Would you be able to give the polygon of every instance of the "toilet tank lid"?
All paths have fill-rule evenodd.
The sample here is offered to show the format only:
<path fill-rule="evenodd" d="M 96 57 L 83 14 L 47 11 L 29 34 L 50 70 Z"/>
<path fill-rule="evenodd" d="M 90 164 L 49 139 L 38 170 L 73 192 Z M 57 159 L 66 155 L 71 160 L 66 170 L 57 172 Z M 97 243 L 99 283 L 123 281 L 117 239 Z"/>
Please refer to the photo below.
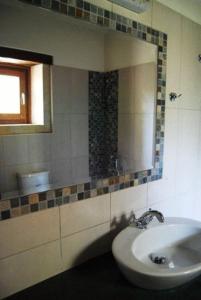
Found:
<path fill-rule="evenodd" d="M 47 176 L 49 175 L 49 171 L 42 171 L 40 172 L 23 173 L 17 173 L 17 176 L 22 177 L 31 177 L 38 176 L 42 175 Z"/>

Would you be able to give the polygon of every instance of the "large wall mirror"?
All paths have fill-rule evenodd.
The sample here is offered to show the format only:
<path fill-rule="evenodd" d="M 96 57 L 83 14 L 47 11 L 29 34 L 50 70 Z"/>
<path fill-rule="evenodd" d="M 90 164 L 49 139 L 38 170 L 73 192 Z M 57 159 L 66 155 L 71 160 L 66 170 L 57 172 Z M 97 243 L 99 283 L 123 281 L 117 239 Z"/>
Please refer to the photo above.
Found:
<path fill-rule="evenodd" d="M 49 171 L 49 184 L 29 191 L 19 191 L 23 194 L 88 182 L 98 179 L 130 173 L 140 174 L 144 176 L 161 177 L 162 163 L 161 156 L 163 149 L 163 134 L 160 130 L 164 124 L 163 100 L 164 96 L 163 84 L 165 79 L 163 61 L 163 47 L 159 45 L 164 43 L 163 36 L 149 28 L 150 40 L 142 35 L 138 37 L 133 35 L 102 27 L 67 17 L 67 22 L 69 33 L 69 46 L 66 50 L 66 58 L 65 65 L 59 64 L 52 65 L 53 124 L 53 133 L 27 136 L 28 141 L 30 162 L 10 169 L 7 175 L 7 185 L 1 192 L 6 193 L 18 189 L 16 173 L 28 173 L 44 171 Z M 79 60 L 82 55 L 84 64 L 80 64 Z"/>

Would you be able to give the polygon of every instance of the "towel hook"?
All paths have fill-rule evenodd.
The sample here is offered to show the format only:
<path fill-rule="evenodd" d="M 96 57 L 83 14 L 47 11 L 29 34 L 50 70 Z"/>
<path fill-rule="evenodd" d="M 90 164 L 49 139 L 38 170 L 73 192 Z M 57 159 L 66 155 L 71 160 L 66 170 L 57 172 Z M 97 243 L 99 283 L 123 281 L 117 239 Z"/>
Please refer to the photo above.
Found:
<path fill-rule="evenodd" d="M 175 92 L 171 92 L 169 95 L 170 101 L 175 101 L 176 99 L 181 97 L 183 95 L 181 94 L 176 94 Z"/>

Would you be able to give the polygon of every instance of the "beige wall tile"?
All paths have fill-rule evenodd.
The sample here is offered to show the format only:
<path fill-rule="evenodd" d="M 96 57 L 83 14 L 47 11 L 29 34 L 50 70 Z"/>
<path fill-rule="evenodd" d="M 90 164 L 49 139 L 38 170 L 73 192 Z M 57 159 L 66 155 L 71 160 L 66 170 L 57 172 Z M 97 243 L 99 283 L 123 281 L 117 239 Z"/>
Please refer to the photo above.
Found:
<path fill-rule="evenodd" d="M 109 251 L 111 242 L 110 241 L 110 224 L 108 221 L 107 223 L 100 225 L 67 237 L 62 239 L 62 251 L 63 265 L 63 269 L 66 270 L 91 258 L 99 255 Z"/>
<path fill-rule="evenodd" d="M 60 241 L 55 241 L 39 247 L 10 257 L 2 260 L 0 260 L 0 298 L 3 298 L 35 284 L 39 282 L 55 275 L 62 271 L 61 267 L 60 246 Z"/>
<path fill-rule="evenodd" d="M 157 88 L 156 79 L 156 58 L 154 62 L 148 63 L 144 63 L 131 67 L 120 69 L 119 74 L 119 94 L 118 105 L 119 113 L 144 113 L 148 114 L 149 113 L 153 114 L 155 111 L 155 104 L 156 86 Z"/>
<path fill-rule="evenodd" d="M 178 141 L 176 163 L 176 194 L 181 195 L 194 190 L 199 166 L 198 163 L 198 157 L 200 156 L 199 149 L 199 141 L 200 119 L 200 112 L 195 110 L 178 110 Z"/>
<path fill-rule="evenodd" d="M 183 17 L 182 20 L 182 40 L 181 63 L 181 79 L 180 77 L 181 85 L 181 92 L 182 94 L 181 101 L 178 102 L 178 107 L 186 109 L 197 109 L 195 110 L 201 109 L 201 86 L 200 82 L 201 74 L 201 69 L 200 64 L 198 60 L 198 55 L 201 51 L 201 26 Z"/>
<path fill-rule="evenodd" d="M 153 204 L 152 207 L 153 210 L 156 210 L 161 211 L 165 218 L 168 217 L 182 217 L 181 211 L 182 201 L 175 200 L 175 195 L 174 197 L 167 199 L 163 202 L 158 202 Z"/>
<path fill-rule="evenodd" d="M 57 239 L 59 238 L 59 212 L 58 208 L 53 208 L 47 210 L 35 213 L 30 214 L 23 216 L 0 222 L 0 237 L 1 235 L 0 244 L 0 259 L 17 253 L 40 245 Z"/>
<path fill-rule="evenodd" d="M 111 221 L 114 221 L 114 219 L 123 215 L 126 215 L 132 211 L 142 209 L 146 207 L 147 193 L 147 183 L 136 187 L 130 188 L 120 191 L 115 192 L 111 194 Z"/>
<path fill-rule="evenodd" d="M 101 196 L 81 201 L 80 201 L 66 205 L 60 206 L 61 226 L 61 236 L 66 236 L 71 234 L 88 228 L 109 221 L 110 217 L 110 195 L 109 194 Z"/>
<path fill-rule="evenodd" d="M 113 219 L 110 224 L 111 228 L 111 239 L 113 240 L 117 235 L 117 234 L 129 225 L 129 221 L 132 214 L 129 212 L 128 214 L 122 215 L 119 217 Z M 134 210 L 133 213 L 134 213 L 136 218 L 138 218 L 147 210 L 146 207 L 145 208 L 137 210 Z"/>
<path fill-rule="evenodd" d="M 172 109 L 168 108 L 166 109 L 165 122 L 165 134 L 164 155 L 164 162 L 163 177 L 166 181 L 166 185 L 169 186 L 168 189 L 168 194 L 170 190 L 174 193 L 175 186 L 176 166 L 176 155 L 177 151 L 178 131 L 178 110 L 176 109 Z"/>
<path fill-rule="evenodd" d="M 166 107 L 177 107 L 177 101 L 173 102 L 169 101 L 169 92 L 175 92 L 180 93 L 180 74 L 181 52 L 181 15 L 166 7 L 160 4 L 156 0 L 153 3 L 153 14 L 152 27 L 164 32 L 168 34 L 167 58 L 167 78 L 166 99 L 167 99 L 166 103 Z"/>
<path fill-rule="evenodd" d="M 148 183 L 148 195 L 147 193 L 148 201 L 148 208 L 152 208 L 153 204 L 161 202 L 161 203 L 174 196 L 175 194 L 175 184 L 168 178 L 163 178 L 163 179 L 155 181 Z"/>
<path fill-rule="evenodd" d="M 173 0 L 175 1 L 169 0 L 158 0 L 158 2 L 160 2 L 165 5 L 167 5 L 167 6 L 190 19 L 191 19 L 200 24 L 201 24 L 201 18 L 200 20 L 201 12 L 201 7 L 199 1 L 195 1 L 183 0 L 182 1 L 178 0 Z"/>

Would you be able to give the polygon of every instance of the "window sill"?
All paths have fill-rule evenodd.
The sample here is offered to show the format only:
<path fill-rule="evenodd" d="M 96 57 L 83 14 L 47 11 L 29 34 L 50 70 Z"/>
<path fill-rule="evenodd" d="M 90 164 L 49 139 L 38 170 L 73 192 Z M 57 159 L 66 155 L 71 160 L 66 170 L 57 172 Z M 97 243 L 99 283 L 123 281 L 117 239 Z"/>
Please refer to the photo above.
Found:
<path fill-rule="evenodd" d="M 0 135 L 11 135 L 22 134 L 41 133 L 45 133 L 52 132 L 52 126 L 50 125 L 46 125 L 28 124 L 1 124 L 0 127 Z"/>

